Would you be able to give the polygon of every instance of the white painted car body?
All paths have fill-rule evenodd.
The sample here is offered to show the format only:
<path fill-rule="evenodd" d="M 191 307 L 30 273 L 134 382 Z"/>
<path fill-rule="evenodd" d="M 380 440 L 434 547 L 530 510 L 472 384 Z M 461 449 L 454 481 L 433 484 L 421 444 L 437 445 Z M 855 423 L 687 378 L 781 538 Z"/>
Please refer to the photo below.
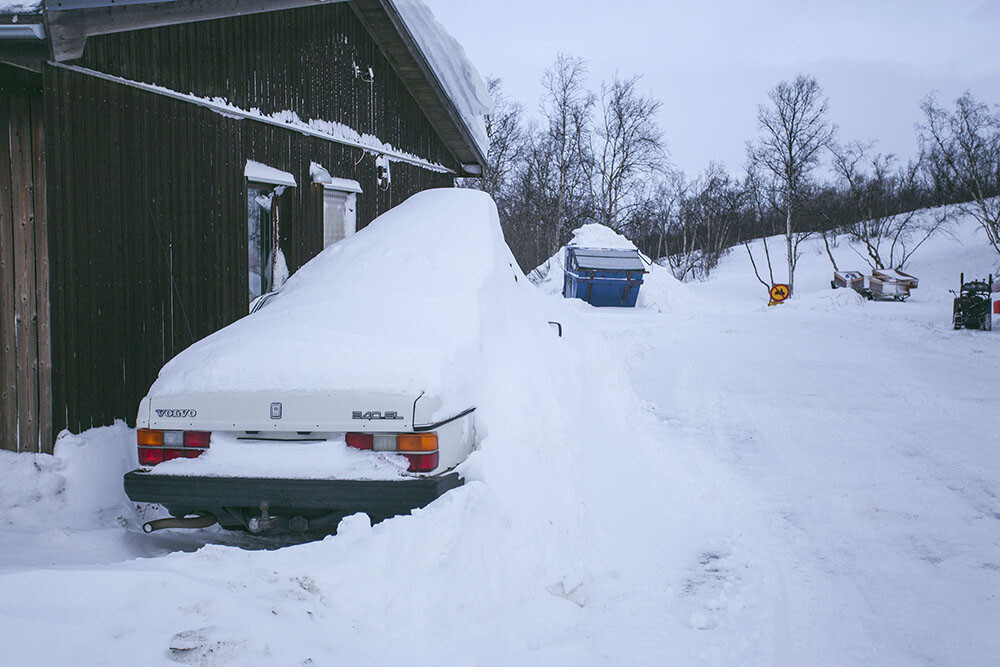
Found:
<path fill-rule="evenodd" d="M 463 461 L 475 448 L 475 433 L 472 406 L 456 414 L 433 420 L 440 411 L 441 400 L 423 394 L 415 396 L 401 394 L 345 391 L 304 392 L 254 391 L 250 392 L 198 393 L 142 399 L 137 416 L 137 428 L 171 431 L 204 431 L 216 434 L 224 433 L 239 440 L 264 442 L 271 441 L 322 442 L 344 439 L 347 433 L 395 434 L 432 432 L 438 435 L 439 465 L 434 471 L 408 474 L 415 476 L 425 476 L 448 471 Z"/>

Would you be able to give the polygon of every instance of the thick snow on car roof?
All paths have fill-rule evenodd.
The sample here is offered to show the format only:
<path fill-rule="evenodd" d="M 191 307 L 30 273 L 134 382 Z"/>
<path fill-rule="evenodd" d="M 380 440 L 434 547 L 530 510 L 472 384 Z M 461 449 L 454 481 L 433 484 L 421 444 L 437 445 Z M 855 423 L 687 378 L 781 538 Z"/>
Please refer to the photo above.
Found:
<path fill-rule="evenodd" d="M 473 190 L 445 189 L 420 193 L 375 220 L 366 229 L 324 250 L 291 277 L 282 292 L 257 313 L 242 319 L 186 349 L 165 365 L 150 391 L 151 397 L 190 393 L 265 390 L 300 391 L 345 390 L 427 393 L 442 397 L 444 409 L 472 407 L 470 388 L 478 365 L 481 322 L 497 309 L 510 309 L 527 283 L 503 240 L 495 205 L 488 195 Z"/>

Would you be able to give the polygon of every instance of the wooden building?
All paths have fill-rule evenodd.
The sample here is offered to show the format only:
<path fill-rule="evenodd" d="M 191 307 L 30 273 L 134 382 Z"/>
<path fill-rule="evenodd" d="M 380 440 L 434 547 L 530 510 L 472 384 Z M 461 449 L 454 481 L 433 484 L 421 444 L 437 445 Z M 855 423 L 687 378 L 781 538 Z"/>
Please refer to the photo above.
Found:
<path fill-rule="evenodd" d="M 46 0 L 33 13 L 0 15 L 0 128 L 5 128 L 10 161 L 0 161 L 0 448 L 50 452 L 55 433 L 134 419 L 135 410 L 163 363 L 190 344 L 248 313 L 249 301 L 332 243 L 423 188 L 453 186 L 455 177 L 479 174 L 484 160 L 483 143 L 440 67 L 425 51 L 392 0 Z"/>

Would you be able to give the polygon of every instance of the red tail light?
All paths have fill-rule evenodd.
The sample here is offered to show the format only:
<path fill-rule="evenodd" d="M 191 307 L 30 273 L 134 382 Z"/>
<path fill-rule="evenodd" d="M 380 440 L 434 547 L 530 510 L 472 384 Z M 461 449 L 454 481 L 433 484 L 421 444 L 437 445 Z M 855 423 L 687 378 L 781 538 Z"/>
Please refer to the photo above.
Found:
<path fill-rule="evenodd" d="M 364 434 L 350 433 L 346 435 L 346 442 L 348 446 L 360 450 L 373 450 L 373 434 Z"/>
<path fill-rule="evenodd" d="M 184 437 L 183 441 L 185 447 L 189 447 L 206 448 L 210 446 L 211 432 L 194 432 L 190 431 L 184 433 Z"/>
<path fill-rule="evenodd" d="M 439 464 L 439 452 L 434 452 L 429 454 L 404 454 L 410 463 L 408 472 L 430 472 L 437 468 Z"/>
<path fill-rule="evenodd" d="M 167 431 L 152 429 L 137 429 L 137 442 L 139 463 L 144 466 L 153 466 L 162 462 L 182 458 L 196 458 L 210 447 L 211 432 L 189 431 Z"/>
<path fill-rule="evenodd" d="M 140 446 L 138 452 L 139 464 L 146 466 L 152 466 L 162 462 L 164 457 L 162 448 L 149 448 Z"/>
<path fill-rule="evenodd" d="M 345 438 L 348 446 L 360 450 L 372 450 L 402 453 L 409 461 L 408 472 L 431 472 L 439 466 L 438 435 L 434 433 L 414 434 L 378 434 L 379 446 L 375 446 L 376 435 L 370 434 L 348 433 Z"/>

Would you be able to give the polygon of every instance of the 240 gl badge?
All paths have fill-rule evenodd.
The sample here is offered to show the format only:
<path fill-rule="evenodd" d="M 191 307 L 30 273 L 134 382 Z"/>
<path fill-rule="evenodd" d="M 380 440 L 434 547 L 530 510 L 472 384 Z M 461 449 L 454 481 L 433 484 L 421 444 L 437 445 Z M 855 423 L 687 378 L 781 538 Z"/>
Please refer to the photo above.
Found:
<path fill-rule="evenodd" d="M 398 411 L 388 411 L 384 412 L 378 411 L 354 411 L 352 414 L 352 419 L 357 420 L 375 421 L 378 420 L 404 420 L 404 417 L 398 415 Z"/>

